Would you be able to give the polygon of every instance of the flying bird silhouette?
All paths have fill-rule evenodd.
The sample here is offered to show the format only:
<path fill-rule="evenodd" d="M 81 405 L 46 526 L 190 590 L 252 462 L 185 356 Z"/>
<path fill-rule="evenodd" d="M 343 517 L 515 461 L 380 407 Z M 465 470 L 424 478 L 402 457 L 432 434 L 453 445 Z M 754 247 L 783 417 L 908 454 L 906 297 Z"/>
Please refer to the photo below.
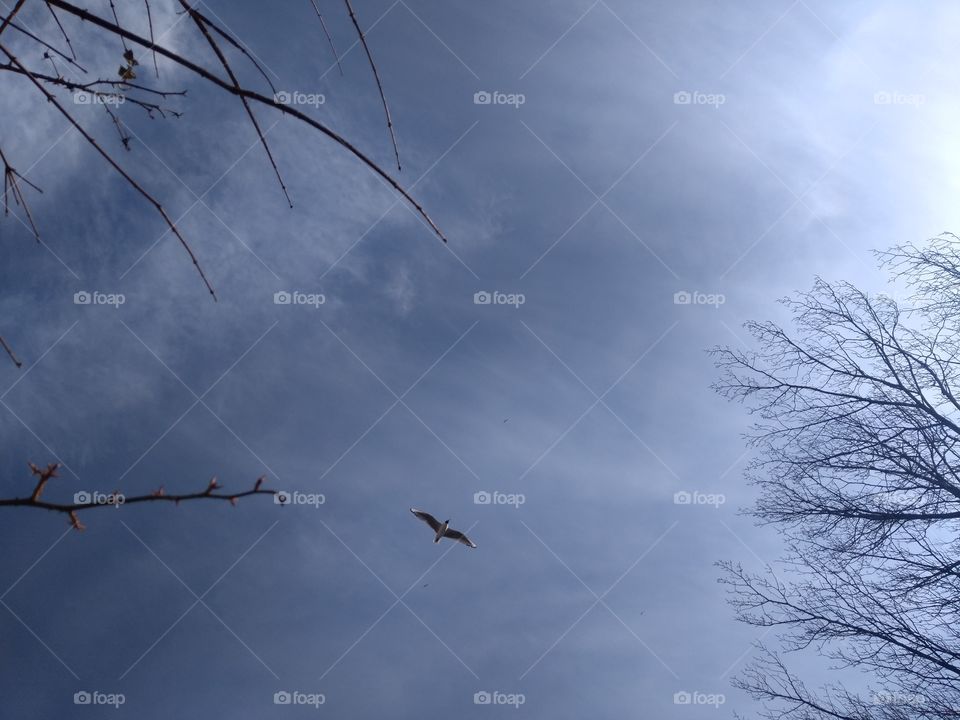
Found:
<path fill-rule="evenodd" d="M 426 523 L 435 533 L 434 543 L 439 543 L 440 539 L 446 537 L 459 542 L 471 548 L 478 547 L 464 534 L 456 530 L 449 528 L 449 519 L 441 523 L 428 513 L 417 509 L 411 508 L 411 512 L 419 519 Z"/>

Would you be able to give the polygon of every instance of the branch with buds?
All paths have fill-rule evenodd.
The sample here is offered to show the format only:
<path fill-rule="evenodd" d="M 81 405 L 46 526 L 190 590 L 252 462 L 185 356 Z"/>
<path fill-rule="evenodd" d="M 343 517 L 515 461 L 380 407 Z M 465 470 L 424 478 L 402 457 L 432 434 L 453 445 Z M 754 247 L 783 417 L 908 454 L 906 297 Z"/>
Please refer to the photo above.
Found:
<path fill-rule="evenodd" d="M 73 529 L 82 530 L 86 527 L 81 523 L 78 516 L 79 512 L 102 507 L 116 507 L 120 504 L 125 505 L 148 502 L 172 502 L 177 505 L 182 501 L 207 499 L 225 501 L 235 506 L 240 498 L 255 495 L 276 495 L 278 491 L 263 487 L 264 477 L 258 478 L 251 489 L 236 493 L 216 492 L 223 488 L 216 477 L 212 477 L 205 489 L 198 492 L 182 494 L 167 494 L 163 486 L 146 495 L 123 497 L 122 503 L 68 503 L 43 500 L 42 495 L 49 481 L 58 477 L 59 463 L 48 464 L 44 469 L 30 462 L 29 467 L 36 480 L 36 484 L 30 496 L 14 498 L 0 498 L 0 507 L 31 507 L 68 514 Z M 119 492 L 114 492 L 113 497 L 119 496 Z"/>

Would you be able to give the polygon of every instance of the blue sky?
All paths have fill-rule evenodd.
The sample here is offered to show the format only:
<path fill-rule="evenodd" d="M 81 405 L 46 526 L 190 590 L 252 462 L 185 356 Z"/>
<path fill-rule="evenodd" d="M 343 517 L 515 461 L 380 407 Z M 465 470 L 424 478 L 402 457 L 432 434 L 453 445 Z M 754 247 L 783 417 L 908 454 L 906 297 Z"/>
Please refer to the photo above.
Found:
<path fill-rule="evenodd" d="M 451 239 L 446 248 L 374 175 L 336 146 L 288 118 L 257 110 L 296 206 L 289 210 L 239 103 L 162 62 L 159 82 L 142 56 L 141 78 L 189 93 L 170 102 L 184 117 L 149 120 L 128 104 L 119 110 L 135 141 L 125 154 L 101 109 L 67 104 L 177 219 L 219 294 L 212 303 L 188 258 L 150 207 L 118 179 L 23 78 L 6 77 L 0 144 L 14 165 L 45 192 L 30 196 L 43 245 L 14 216 L 4 219 L 0 331 L 25 361 L 24 370 L 0 363 L 3 496 L 29 492 L 28 461 L 66 465 L 47 494 L 67 501 L 77 491 L 192 491 L 216 475 L 227 488 L 245 489 L 263 474 L 273 488 L 323 495 L 324 504 L 281 507 L 260 496 L 228 505 L 143 506 L 88 512 L 84 533 L 69 531 L 63 516 L 30 509 L 0 513 L 0 697 L 15 717 L 222 717 L 490 715 L 576 717 L 641 711 L 661 717 L 719 716 L 756 709 L 728 685 L 759 634 L 734 622 L 712 563 L 729 558 L 757 568 L 777 557 L 777 536 L 737 513 L 752 497 L 741 477 L 747 416 L 711 393 L 710 346 L 742 344 L 746 319 L 783 319 L 776 299 L 822 276 L 888 292 L 869 250 L 957 229 L 957 79 L 945 59 L 957 44 L 957 9 L 946 3 L 844 2 L 454 2 L 354 0 L 388 92 L 404 166 L 400 176 Z M 344 62 L 341 78 L 308 2 L 270 8 L 211 0 L 202 7 L 250 47 L 281 91 L 324 97 L 308 110 L 389 167 L 392 154 L 375 85 L 340 3 L 320 2 Z M 152 4 L 165 43 L 215 68 L 215 57 L 170 4 Z M 92 74 L 113 74 L 122 50 L 64 21 Z M 407 512 L 413 505 L 469 531 L 479 549 L 440 543 Z M 124 695 L 122 707 L 73 705 L 80 691 Z M 77 291 L 124 295 L 121 307 L 74 304 Z M 324 697 L 320 708 L 274 704 L 282 691 Z M 26 6 L 22 22 L 55 38 L 43 8 Z M 324 296 L 319 306 L 274 303 L 278 291 Z M 475 304 L 481 292 L 523 297 L 523 304 Z M 480 492 L 522 496 L 523 504 L 474 502 Z M 4 33 L 26 62 L 42 63 L 34 47 Z M 120 7 L 122 21 L 145 32 L 139 9 Z M 800 658 L 814 679 L 826 676 L 816 658 Z M 238 57 L 245 83 L 263 83 Z M 677 704 L 681 692 L 698 693 L 699 704 Z M 499 693 L 490 705 L 475 703 L 476 693 Z"/>

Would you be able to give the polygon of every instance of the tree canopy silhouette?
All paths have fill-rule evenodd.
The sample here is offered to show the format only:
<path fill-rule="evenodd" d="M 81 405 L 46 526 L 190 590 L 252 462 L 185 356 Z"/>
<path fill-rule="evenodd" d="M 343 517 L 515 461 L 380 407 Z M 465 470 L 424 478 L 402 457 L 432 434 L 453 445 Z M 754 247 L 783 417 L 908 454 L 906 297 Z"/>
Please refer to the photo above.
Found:
<path fill-rule="evenodd" d="M 764 702 L 766 717 L 857 720 L 957 717 L 960 708 L 960 342 L 960 239 L 946 234 L 925 244 L 901 246 L 877 254 L 879 263 L 908 291 L 902 302 L 888 295 L 871 295 L 846 282 L 816 281 L 811 290 L 782 301 L 793 317 L 788 329 L 771 322 L 747 323 L 757 349 L 751 352 L 720 348 L 713 351 L 722 374 L 715 388 L 728 398 L 745 402 L 758 419 L 748 438 L 757 452 L 746 473 L 760 494 L 752 515 L 780 530 L 786 543 L 785 573 L 751 573 L 734 563 L 721 564 L 740 620 L 779 632 L 780 648 L 766 648 L 734 683 Z M 855 693 L 839 684 L 811 690 L 789 667 L 784 654 L 812 648 L 837 665 L 867 671 L 871 691 Z"/>

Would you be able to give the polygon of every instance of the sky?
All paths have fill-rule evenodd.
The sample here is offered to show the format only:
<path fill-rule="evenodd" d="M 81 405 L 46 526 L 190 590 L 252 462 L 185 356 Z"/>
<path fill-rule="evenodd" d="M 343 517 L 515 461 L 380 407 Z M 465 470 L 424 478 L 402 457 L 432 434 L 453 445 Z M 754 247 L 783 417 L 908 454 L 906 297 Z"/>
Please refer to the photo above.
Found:
<path fill-rule="evenodd" d="M 785 318 L 777 299 L 823 279 L 852 281 L 872 292 L 891 292 L 870 251 L 958 229 L 958 82 L 950 61 L 960 33 L 960 9 L 946 2 L 720 2 L 354 0 L 390 104 L 404 169 L 396 174 L 450 239 L 445 246 L 394 192 L 345 150 L 289 117 L 255 108 L 294 203 L 289 209 L 240 102 L 170 64 L 139 54 L 141 82 L 188 93 L 162 101 L 183 116 L 151 119 L 128 102 L 117 111 L 132 140 L 126 152 L 103 109 L 62 94 L 65 107 L 168 209 L 216 289 L 217 303 L 162 220 L 22 77 L 5 76 L 0 148 L 43 195 L 25 190 L 43 242 L 37 244 L 17 207 L 1 223 L 0 332 L 25 364 L 0 363 L 1 495 L 22 497 L 34 487 L 26 463 L 63 463 L 44 495 L 68 503 L 76 493 L 193 492 L 216 476 L 227 490 L 247 490 L 258 477 L 297 500 L 286 507 L 263 495 L 228 503 L 147 504 L 82 512 L 84 532 L 71 530 L 64 515 L 30 508 L 0 509 L 0 701 L 12 717 L 171 717 L 578 717 L 634 713 L 667 718 L 726 717 L 758 708 L 730 685 L 762 633 L 735 622 L 714 563 L 729 559 L 758 570 L 779 557 L 777 533 L 742 514 L 754 495 L 745 481 L 747 410 L 714 395 L 711 346 L 749 347 L 744 321 Z M 309 2 L 261 4 L 212 0 L 197 5 L 256 56 L 276 88 L 390 170 L 393 154 L 377 89 L 343 5 L 318 0 L 343 63 L 341 76 Z M 160 41 L 220 74 L 215 56 L 173 2 L 154 0 L 153 19 Z M 113 77 L 123 48 L 67 17 L 62 20 L 90 77 Z M 433 539 L 408 508 L 422 508 L 470 535 L 478 549 Z M 28 2 L 19 21 L 62 47 L 47 10 Z M 50 67 L 36 46 L 8 29 L 2 39 L 30 68 Z M 234 50 L 229 56 L 243 83 L 269 94 L 265 80 Z M 794 665 L 815 682 L 831 677 L 822 659 L 802 656 Z M 122 23 L 146 34 L 146 19 L 136 3 L 117 7 Z M 98 0 L 88 9 L 107 18 L 110 5 Z"/>

